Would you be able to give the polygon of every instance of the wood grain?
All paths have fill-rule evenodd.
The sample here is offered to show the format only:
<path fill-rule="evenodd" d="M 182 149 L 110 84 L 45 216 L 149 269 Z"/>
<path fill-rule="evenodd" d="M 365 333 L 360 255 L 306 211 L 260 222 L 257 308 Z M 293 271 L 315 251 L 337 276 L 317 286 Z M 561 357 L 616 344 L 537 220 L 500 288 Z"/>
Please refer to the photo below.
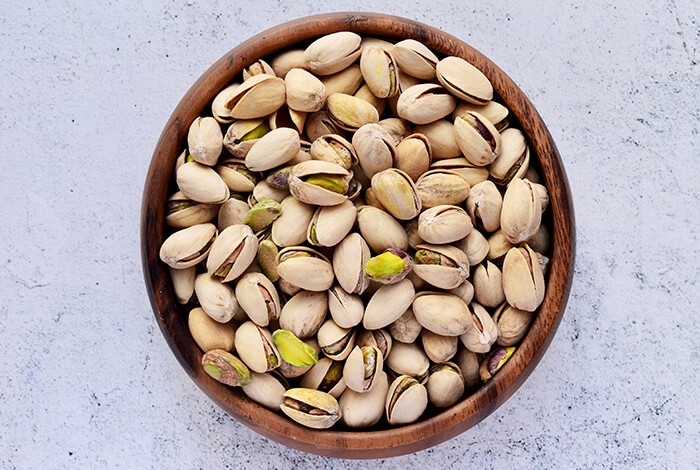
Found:
<path fill-rule="evenodd" d="M 376 458 L 393 456 L 425 449 L 458 435 L 485 418 L 513 394 L 534 369 L 552 340 L 565 310 L 573 275 L 575 240 L 574 214 L 567 177 L 555 144 L 539 114 L 525 95 L 506 74 L 486 57 L 462 41 L 435 28 L 407 19 L 371 13 L 334 13 L 301 18 L 270 29 L 248 40 L 232 50 L 206 71 L 181 100 L 167 123 L 155 149 L 144 188 L 141 225 L 142 259 L 146 285 L 156 318 L 163 334 L 179 362 L 199 387 L 231 416 L 257 432 L 280 443 L 305 451 L 322 455 L 346 458 Z M 528 334 L 513 356 L 492 380 L 472 395 L 450 408 L 412 425 L 390 429 L 383 427 L 360 431 L 329 430 L 317 431 L 302 427 L 287 419 L 254 403 L 237 390 L 233 390 L 210 378 L 200 367 L 201 353 L 189 334 L 185 312 L 180 310 L 175 301 L 167 269 L 159 260 L 159 250 L 164 238 L 164 209 L 176 158 L 185 141 L 189 123 L 207 109 L 215 94 L 239 75 L 242 69 L 256 60 L 300 43 L 302 47 L 316 37 L 341 30 L 353 31 L 359 34 L 394 39 L 415 38 L 440 54 L 460 56 L 477 66 L 490 80 L 501 101 L 506 104 L 529 140 L 551 199 L 552 237 L 552 254 L 546 295 L 539 313 Z"/>

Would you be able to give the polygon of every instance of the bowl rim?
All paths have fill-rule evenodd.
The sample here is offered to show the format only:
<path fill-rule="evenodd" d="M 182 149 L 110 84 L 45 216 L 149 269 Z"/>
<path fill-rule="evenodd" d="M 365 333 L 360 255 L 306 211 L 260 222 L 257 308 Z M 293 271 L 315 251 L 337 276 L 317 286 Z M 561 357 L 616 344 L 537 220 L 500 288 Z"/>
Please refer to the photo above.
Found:
<path fill-rule="evenodd" d="M 542 357 L 555 334 L 564 312 L 572 283 L 575 253 L 575 223 L 572 199 L 566 174 L 555 144 L 540 115 L 519 87 L 487 57 L 463 41 L 434 27 L 413 20 L 384 14 L 359 12 L 338 12 L 303 17 L 278 25 L 248 39 L 229 51 L 200 76 L 183 97 L 168 120 L 155 148 L 144 186 L 141 219 L 141 250 L 144 279 L 156 320 L 169 346 L 184 369 L 203 392 L 235 419 L 263 436 L 296 449 L 321 455 L 348 458 L 377 458 L 401 455 L 431 447 L 462 433 L 488 416 L 509 398 L 527 378 Z M 552 220 L 550 273 L 544 300 L 528 333 L 514 354 L 494 378 L 457 404 L 431 417 L 403 427 L 365 431 L 315 430 L 300 426 L 287 418 L 251 401 L 242 392 L 234 391 L 205 374 L 199 366 L 202 354 L 189 334 L 187 323 L 175 301 L 167 267 L 159 261 L 159 250 L 164 238 L 164 207 L 176 157 L 184 144 L 190 122 L 203 111 L 219 90 L 236 79 L 241 70 L 256 60 L 325 34 L 346 30 L 367 36 L 397 39 L 414 38 L 440 54 L 458 55 L 475 65 L 490 79 L 495 91 L 519 123 L 538 159 L 544 183 L 549 190 Z"/>

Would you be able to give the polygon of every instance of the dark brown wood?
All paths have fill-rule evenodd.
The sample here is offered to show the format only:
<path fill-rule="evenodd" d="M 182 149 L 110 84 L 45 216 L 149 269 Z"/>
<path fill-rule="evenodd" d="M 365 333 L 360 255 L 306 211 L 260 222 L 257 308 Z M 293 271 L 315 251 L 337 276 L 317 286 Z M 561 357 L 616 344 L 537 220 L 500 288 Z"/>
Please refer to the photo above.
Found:
<path fill-rule="evenodd" d="M 575 247 L 575 223 L 571 196 L 566 174 L 556 147 L 542 119 L 530 101 L 508 76 L 485 56 L 460 40 L 435 28 L 407 19 L 372 13 L 334 13 L 301 18 L 270 29 L 250 39 L 233 49 L 207 70 L 185 95 L 170 118 L 156 146 L 144 188 L 141 225 L 142 259 L 146 285 L 158 324 L 170 347 L 183 367 L 199 387 L 231 416 L 257 432 L 280 443 L 305 451 L 328 456 L 347 458 L 376 458 L 394 456 L 425 449 L 458 435 L 482 420 L 508 399 L 531 373 L 552 340 L 565 310 L 573 274 Z M 189 334 L 185 318 L 176 305 L 167 269 L 159 260 L 159 250 L 164 238 L 164 206 L 176 158 L 185 141 L 189 123 L 203 112 L 218 91 L 238 77 L 242 69 L 257 59 L 269 55 L 298 43 L 307 43 L 318 36 L 342 30 L 353 31 L 366 36 L 376 36 L 394 39 L 415 38 L 440 54 L 463 57 L 484 72 L 527 136 L 549 193 L 552 218 L 552 255 L 545 299 L 528 334 L 513 356 L 492 380 L 469 397 L 443 412 L 409 426 L 361 431 L 309 430 L 249 400 L 241 393 L 215 381 L 205 374 L 199 364 L 201 353 Z"/>

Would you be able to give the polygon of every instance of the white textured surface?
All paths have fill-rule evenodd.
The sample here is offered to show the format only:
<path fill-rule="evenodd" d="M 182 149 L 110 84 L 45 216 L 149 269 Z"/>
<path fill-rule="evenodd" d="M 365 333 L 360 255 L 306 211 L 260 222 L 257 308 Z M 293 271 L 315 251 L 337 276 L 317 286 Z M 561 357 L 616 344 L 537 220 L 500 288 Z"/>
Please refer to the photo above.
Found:
<path fill-rule="evenodd" d="M 344 1 L 267 1 L 86 2 L 66 0 L 59 2 L 8 2 L 0 18 L 0 147 L 2 151 L 0 250 L 0 467 L 163 468 L 376 468 L 377 462 L 351 462 L 320 458 L 282 447 L 237 424 L 202 395 L 176 362 L 155 324 L 142 281 L 138 231 L 141 191 L 152 149 L 169 114 L 196 77 L 234 45 L 257 32 L 294 17 L 332 10 L 384 11 L 438 25 L 487 54 L 523 88 L 544 117 L 564 159 L 574 195 L 578 229 L 576 275 L 567 311 L 558 333 L 538 368 L 512 399 L 477 427 L 433 449 L 382 462 L 383 467 L 481 468 L 600 467 L 630 468 L 695 467 L 700 457 L 699 353 L 700 197 L 696 180 L 700 173 L 699 106 L 700 87 L 698 1 L 567 1 L 412 2 Z"/>

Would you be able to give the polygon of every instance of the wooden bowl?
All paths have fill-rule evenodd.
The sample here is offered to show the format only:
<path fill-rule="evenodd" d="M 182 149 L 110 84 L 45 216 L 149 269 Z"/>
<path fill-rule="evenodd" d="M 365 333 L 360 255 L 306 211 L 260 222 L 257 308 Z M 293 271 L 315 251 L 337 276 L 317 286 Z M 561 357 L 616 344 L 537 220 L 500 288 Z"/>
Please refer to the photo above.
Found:
<path fill-rule="evenodd" d="M 233 49 L 206 71 L 185 95 L 168 121 L 155 149 L 148 173 L 143 196 L 141 230 L 143 267 L 146 285 L 157 321 L 170 347 L 187 373 L 208 396 L 234 418 L 264 436 L 297 449 L 322 455 L 346 458 L 376 458 L 394 456 L 428 448 L 462 433 L 485 418 L 513 394 L 534 369 L 551 341 L 561 320 L 568 298 L 573 273 L 575 235 L 574 216 L 569 186 L 558 151 L 543 121 L 529 100 L 508 76 L 486 57 L 462 41 L 433 27 L 406 19 L 381 14 L 359 13 L 332 13 L 303 18 L 277 26 L 246 41 Z M 499 98 L 511 111 L 511 115 L 528 138 L 532 152 L 532 164 L 538 168 L 550 195 L 549 223 L 551 227 L 552 255 L 545 299 L 529 332 L 511 358 L 492 380 L 452 407 L 408 426 L 365 430 L 313 430 L 302 426 L 253 402 L 238 390 L 234 390 L 210 378 L 201 367 L 201 353 L 188 331 L 186 312 L 176 303 L 167 267 L 159 261 L 159 250 L 164 238 L 164 208 L 173 173 L 175 159 L 185 144 L 189 125 L 201 113 L 208 113 L 211 100 L 228 83 L 240 77 L 241 70 L 256 60 L 297 44 L 307 44 L 317 36 L 348 29 L 361 35 L 395 39 L 414 38 L 438 53 L 463 57 L 481 70 L 490 80 Z"/>

